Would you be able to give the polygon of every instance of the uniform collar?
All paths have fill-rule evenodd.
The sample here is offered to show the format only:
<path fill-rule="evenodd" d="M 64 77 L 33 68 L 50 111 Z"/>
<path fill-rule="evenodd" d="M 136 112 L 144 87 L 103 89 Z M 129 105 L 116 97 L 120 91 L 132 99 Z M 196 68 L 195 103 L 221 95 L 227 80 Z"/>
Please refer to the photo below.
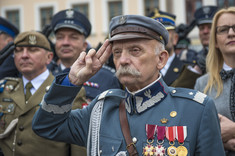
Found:
<path fill-rule="evenodd" d="M 36 77 L 32 80 L 31 81 L 31 82 L 33 86 L 32 90 L 31 88 L 31 92 L 33 95 L 35 91 L 36 93 L 36 91 L 47 78 L 49 75 L 50 74 L 48 69 Z M 23 76 L 22 76 L 24 87 L 25 89 L 26 84 L 30 81 L 28 80 Z"/>
<path fill-rule="evenodd" d="M 149 85 L 142 89 L 136 92 L 131 92 L 126 89 L 127 93 L 127 98 L 125 99 L 125 103 L 126 109 L 130 114 L 137 113 L 139 114 L 147 110 L 161 102 L 167 95 L 167 92 L 165 91 L 167 87 L 163 80 L 162 79 L 160 74 L 160 77 L 155 81 Z"/>

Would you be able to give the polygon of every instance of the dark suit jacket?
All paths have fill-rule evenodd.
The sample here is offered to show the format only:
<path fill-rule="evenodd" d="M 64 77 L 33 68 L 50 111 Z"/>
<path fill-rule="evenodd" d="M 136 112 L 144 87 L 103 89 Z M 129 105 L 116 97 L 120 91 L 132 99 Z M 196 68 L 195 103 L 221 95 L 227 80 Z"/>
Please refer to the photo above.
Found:
<path fill-rule="evenodd" d="M 170 66 L 165 75 L 164 77 L 163 75 L 163 78 L 165 82 L 167 85 L 171 85 L 179 76 L 183 68 L 184 64 L 176 55 L 172 62 Z"/>

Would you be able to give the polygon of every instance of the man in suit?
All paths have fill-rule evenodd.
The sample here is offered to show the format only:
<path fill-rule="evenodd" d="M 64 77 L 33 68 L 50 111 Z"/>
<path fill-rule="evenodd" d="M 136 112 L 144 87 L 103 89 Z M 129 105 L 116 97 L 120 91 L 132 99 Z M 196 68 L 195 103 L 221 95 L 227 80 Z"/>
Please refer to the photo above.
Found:
<path fill-rule="evenodd" d="M 196 20 L 197 25 L 199 30 L 199 38 L 201 42 L 203 49 L 198 53 L 196 65 L 192 66 L 185 66 L 182 72 L 179 77 L 171 86 L 176 87 L 180 87 L 191 88 L 193 89 L 197 78 L 198 78 L 206 72 L 206 66 L 205 61 L 208 51 L 209 42 L 210 32 L 212 21 L 214 15 L 218 9 L 218 7 L 216 6 L 204 6 L 200 8 L 198 8 L 195 12 L 194 17 Z"/>
<path fill-rule="evenodd" d="M 117 156 L 124 155 L 142 155 L 146 156 L 153 155 L 183 155 L 198 155 L 202 156 L 215 155 L 223 156 L 225 155 L 220 133 L 219 121 L 213 100 L 208 97 L 204 94 L 190 89 L 168 87 L 162 78 L 160 71 L 166 63 L 169 55 L 165 48 L 168 41 L 168 32 L 160 22 L 145 16 L 135 15 L 125 15 L 123 16 L 117 16 L 112 19 L 110 25 L 110 39 L 105 41 L 98 51 L 91 49 L 88 53 L 82 52 L 79 57 L 72 66 L 69 74 L 65 74 L 58 76 L 43 100 L 42 105 L 36 113 L 33 120 L 33 130 L 39 135 L 46 138 L 54 140 L 61 140 L 79 145 L 86 146 L 88 154 L 93 156 L 100 155 Z M 109 57 L 113 53 L 114 62 L 117 70 L 116 74 L 122 84 L 127 87 L 125 91 L 118 89 L 111 89 L 104 92 L 92 101 L 90 105 L 84 109 L 78 109 L 72 112 L 70 108 L 76 91 L 80 90 L 84 82 L 86 81 L 99 70 Z"/>
<path fill-rule="evenodd" d="M 70 68 L 75 61 L 79 56 L 82 51 L 86 51 L 88 43 L 87 44 L 86 38 L 90 35 L 91 31 L 91 26 L 90 22 L 85 15 L 79 12 L 72 9 L 67 9 L 59 12 L 53 16 L 51 24 L 53 32 L 55 33 L 56 42 L 55 43 L 55 50 L 58 57 L 61 63 L 52 63 L 49 68 L 55 76 L 63 72 L 68 72 Z M 99 94 L 108 89 L 113 88 L 121 88 L 118 80 L 115 76 L 113 72 L 108 68 L 103 67 L 99 72 L 86 82 L 84 83 L 84 87 L 86 91 L 87 103 L 93 99 Z"/>
<path fill-rule="evenodd" d="M 14 54 L 14 61 L 18 71 L 22 74 L 22 78 L 17 78 L 9 77 L 5 78 L 0 81 L 0 100 L 1 98 L 0 107 L 0 146 L 5 156 L 15 155 L 52 156 L 69 156 L 71 152 L 69 144 L 47 140 L 37 136 L 32 130 L 32 118 L 37 109 L 40 107 L 39 105 L 45 93 L 49 88 L 55 77 L 47 70 L 47 66 L 53 58 L 50 45 L 46 37 L 42 33 L 32 31 L 20 33 L 14 40 L 15 47 Z M 85 102 L 82 98 L 82 94 L 78 100 L 77 105 Z"/>
<path fill-rule="evenodd" d="M 8 76 L 18 76 L 18 72 L 16 69 L 12 55 L 14 47 L 13 41 L 15 37 L 19 32 L 18 28 L 12 24 L 12 23 L 5 19 L 1 17 L 0 18 L 0 79 L 1 79 Z"/>
<path fill-rule="evenodd" d="M 157 9 L 152 13 L 151 13 L 150 17 L 160 22 L 165 26 L 169 33 L 169 38 L 168 43 L 166 46 L 166 50 L 168 51 L 169 55 L 169 57 L 167 63 L 160 72 L 163 76 L 163 78 L 167 85 L 170 85 L 177 79 L 181 72 L 184 64 L 177 56 L 174 48 L 176 45 L 178 41 L 178 35 L 175 30 L 175 22 L 176 16 L 172 14 L 158 10 Z"/>

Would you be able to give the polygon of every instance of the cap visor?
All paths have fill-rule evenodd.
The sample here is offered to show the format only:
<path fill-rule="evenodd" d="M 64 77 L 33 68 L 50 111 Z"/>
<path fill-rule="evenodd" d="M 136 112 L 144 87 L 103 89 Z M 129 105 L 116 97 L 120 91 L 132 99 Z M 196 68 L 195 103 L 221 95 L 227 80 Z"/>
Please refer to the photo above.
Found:
<path fill-rule="evenodd" d="M 198 20 L 198 25 L 205 24 L 211 24 L 212 22 L 212 20 L 200 20 L 199 22 Z"/>
<path fill-rule="evenodd" d="M 63 24 L 56 26 L 54 29 L 55 32 L 60 29 L 64 28 L 68 28 L 76 30 L 81 33 L 84 34 L 84 30 L 80 28 L 77 26 L 70 24 Z"/>
<path fill-rule="evenodd" d="M 173 26 L 166 26 L 164 27 L 168 30 L 174 30 L 176 28 Z"/>
<path fill-rule="evenodd" d="M 155 39 L 147 35 L 139 33 L 123 33 L 115 35 L 108 40 L 112 42 L 113 41 L 123 40 L 132 39 L 136 39 L 140 38 L 145 39 L 152 39 L 150 40 Z"/>

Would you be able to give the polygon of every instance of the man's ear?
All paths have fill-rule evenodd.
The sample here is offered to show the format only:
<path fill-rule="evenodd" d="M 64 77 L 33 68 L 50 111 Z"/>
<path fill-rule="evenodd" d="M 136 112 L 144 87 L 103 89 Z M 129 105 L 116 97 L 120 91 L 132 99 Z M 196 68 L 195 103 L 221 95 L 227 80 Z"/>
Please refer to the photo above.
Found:
<path fill-rule="evenodd" d="M 166 65 L 169 55 L 169 53 L 165 50 L 164 50 L 159 53 L 161 54 L 158 54 L 157 58 L 156 56 L 157 60 L 156 59 L 157 62 L 157 66 L 158 70 L 160 70 Z"/>
<path fill-rule="evenodd" d="M 88 44 L 86 40 L 83 44 L 83 51 L 86 51 Z"/>
<path fill-rule="evenodd" d="M 54 56 L 53 52 L 48 51 L 47 54 L 47 64 L 51 64 L 50 63 L 52 60 Z"/>
<path fill-rule="evenodd" d="M 174 44 L 173 42 L 174 46 L 176 46 L 179 38 L 179 36 L 175 31 L 174 34 L 174 42 L 173 40 Z"/>

